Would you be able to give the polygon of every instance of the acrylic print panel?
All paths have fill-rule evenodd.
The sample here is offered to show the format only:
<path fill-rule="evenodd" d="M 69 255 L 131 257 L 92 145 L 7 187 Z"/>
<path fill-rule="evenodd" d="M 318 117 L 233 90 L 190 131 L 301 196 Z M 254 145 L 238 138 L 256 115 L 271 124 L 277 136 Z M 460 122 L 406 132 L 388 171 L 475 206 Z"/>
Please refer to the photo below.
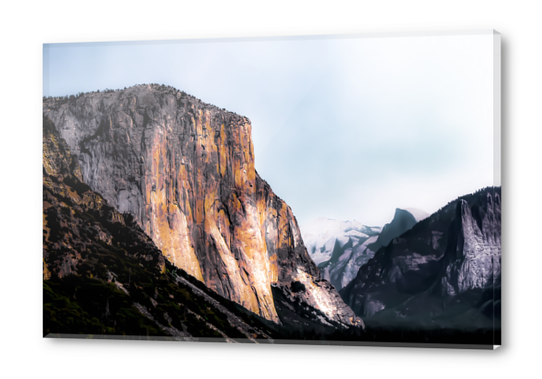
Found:
<path fill-rule="evenodd" d="M 462 33 L 369 35 L 49 44 L 44 45 L 43 152 L 43 336 L 265 343 L 290 343 L 487 348 L 500 344 L 501 232 L 500 146 L 500 35 L 492 31 Z"/>

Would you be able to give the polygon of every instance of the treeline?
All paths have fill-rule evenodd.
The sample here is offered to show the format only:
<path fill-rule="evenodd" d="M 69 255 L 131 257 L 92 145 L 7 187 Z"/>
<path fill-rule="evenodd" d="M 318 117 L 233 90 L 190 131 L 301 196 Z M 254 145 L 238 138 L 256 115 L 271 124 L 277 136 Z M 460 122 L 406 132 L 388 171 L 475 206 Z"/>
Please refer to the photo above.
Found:
<path fill-rule="evenodd" d="M 100 90 L 85 92 L 79 92 L 75 94 L 63 96 L 43 96 L 43 102 L 49 101 L 58 102 L 62 104 L 69 101 L 74 101 L 83 96 L 87 96 L 95 94 L 107 94 L 136 87 L 145 86 L 149 86 L 153 89 L 173 95 L 179 99 L 186 98 L 190 100 L 198 102 L 205 107 L 212 107 L 227 112 L 232 113 L 223 108 L 221 108 L 213 104 L 207 103 L 196 97 L 169 85 L 153 83 L 145 83 L 141 84 L 137 84 L 131 87 L 125 87 L 122 89 L 113 89 L 107 88 L 101 91 Z"/>
<path fill-rule="evenodd" d="M 482 193 L 486 193 L 491 192 L 496 193 L 501 194 L 501 187 L 499 186 L 489 186 L 480 189 L 472 193 L 461 196 L 454 200 L 450 201 L 444 206 L 440 208 L 437 212 L 443 211 L 446 208 L 452 204 L 460 200 L 466 200 L 469 204 L 471 200 L 475 197 Z M 426 220 L 430 218 L 428 216 L 428 218 Z"/>

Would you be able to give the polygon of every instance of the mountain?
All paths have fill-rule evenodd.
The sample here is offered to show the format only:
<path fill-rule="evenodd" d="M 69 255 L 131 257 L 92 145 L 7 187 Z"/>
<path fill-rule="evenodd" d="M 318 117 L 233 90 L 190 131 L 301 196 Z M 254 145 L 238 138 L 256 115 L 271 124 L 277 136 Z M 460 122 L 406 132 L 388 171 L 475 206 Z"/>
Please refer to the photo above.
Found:
<path fill-rule="evenodd" d="M 147 235 L 170 263 L 198 280 L 221 297 L 231 300 L 265 319 L 286 325 L 298 323 L 299 312 L 292 314 L 296 306 L 306 314 L 302 319 L 344 326 L 362 324 L 328 281 L 324 280 L 305 249 L 297 223 L 289 206 L 276 195 L 255 170 L 250 121 L 246 118 L 205 103 L 171 87 L 160 85 L 140 85 L 123 90 L 90 93 L 66 98 L 44 98 L 44 115 L 50 119 L 69 150 L 71 158 L 80 168 L 76 177 L 119 214 L 125 214 Z M 73 270 L 77 264 L 66 262 L 66 270 Z M 45 271 L 49 269 L 50 259 L 46 258 Z M 69 225 L 63 227 L 69 233 Z"/>
<path fill-rule="evenodd" d="M 133 215 L 118 212 L 100 195 L 83 182 L 77 157 L 71 154 L 69 147 L 48 118 L 44 118 L 43 153 L 43 263 L 44 289 L 43 296 L 44 336 L 98 335 L 114 338 L 270 343 L 296 339 L 320 341 L 350 339 L 360 334 L 361 329 L 330 320 L 323 312 L 296 298 L 290 298 L 276 287 L 272 287 L 276 305 L 281 315 L 281 323 L 272 322 L 219 295 L 192 276 L 171 264 L 135 221 Z M 293 284 L 294 292 L 303 290 L 300 281 Z"/>
<path fill-rule="evenodd" d="M 440 333 L 445 330 L 477 333 L 494 342 L 500 338 L 501 229 L 501 187 L 489 187 L 453 201 L 403 234 L 393 239 L 390 244 L 378 250 L 372 259 L 360 269 L 355 279 L 339 292 L 343 298 L 359 316 L 363 317 L 368 327 L 382 331 L 401 330 L 433 331 Z M 494 328 L 498 333 L 493 335 Z"/>
<path fill-rule="evenodd" d="M 328 280 L 339 290 L 345 286 L 357 275 L 359 268 L 370 260 L 379 248 L 386 245 L 394 238 L 400 235 L 412 227 L 420 220 L 428 216 L 424 211 L 414 209 L 404 210 L 397 208 L 393 220 L 382 228 L 366 226 L 356 221 L 343 221 L 321 218 L 314 220 L 301 227 L 304 242 L 311 257 L 318 266 L 323 277 Z"/>

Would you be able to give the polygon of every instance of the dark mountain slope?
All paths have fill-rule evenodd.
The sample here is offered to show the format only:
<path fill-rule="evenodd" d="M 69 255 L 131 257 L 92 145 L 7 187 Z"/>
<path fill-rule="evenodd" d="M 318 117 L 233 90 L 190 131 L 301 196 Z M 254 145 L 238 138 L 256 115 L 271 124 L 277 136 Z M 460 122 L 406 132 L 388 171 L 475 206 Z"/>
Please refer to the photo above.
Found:
<path fill-rule="evenodd" d="M 341 291 L 341 296 L 359 316 L 363 317 L 368 327 L 392 334 L 393 330 L 436 331 L 446 329 L 451 331 L 472 332 L 475 337 L 482 335 L 495 341 L 500 340 L 500 297 L 501 217 L 500 188 L 487 188 L 455 200 L 399 237 L 393 239 L 389 245 L 380 249 L 370 261 L 360 269 L 356 278 Z M 492 334 L 493 327 L 497 332 L 496 336 Z"/>

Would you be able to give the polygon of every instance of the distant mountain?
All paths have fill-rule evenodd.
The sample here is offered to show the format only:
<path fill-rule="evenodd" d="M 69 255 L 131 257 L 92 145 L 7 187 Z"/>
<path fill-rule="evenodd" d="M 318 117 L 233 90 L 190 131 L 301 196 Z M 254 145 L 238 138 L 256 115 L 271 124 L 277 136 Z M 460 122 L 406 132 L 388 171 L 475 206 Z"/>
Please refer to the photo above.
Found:
<path fill-rule="evenodd" d="M 394 217 L 391 222 L 385 225 L 378 236 L 378 239 L 368 247 L 374 252 L 378 251 L 382 247 L 386 246 L 391 242 L 393 238 L 397 237 L 413 227 L 416 223 L 428 217 L 430 215 L 422 210 L 412 208 L 406 209 L 397 208 L 395 212 Z"/>
<path fill-rule="evenodd" d="M 393 220 L 383 228 L 366 226 L 357 221 L 342 221 L 324 218 L 319 218 L 301 226 L 301 230 L 304 242 L 311 257 L 318 266 L 324 278 L 328 280 L 339 290 L 345 286 L 357 275 L 359 268 L 370 260 L 379 248 L 386 245 L 395 237 L 410 229 L 418 220 L 427 217 L 426 213 L 420 210 L 407 210 L 397 209 Z"/>
<path fill-rule="evenodd" d="M 372 329 L 391 330 L 402 328 L 419 331 L 436 330 L 441 331 L 445 329 L 477 332 L 493 338 L 493 328 L 500 333 L 501 230 L 501 187 L 490 187 L 460 198 L 450 203 L 406 232 L 391 240 L 390 244 L 378 250 L 372 259 L 360 269 L 356 277 L 340 293 L 345 301 Z"/>
<path fill-rule="evenodd" d="M 327 261 L 332 258 L 333 249 L 336 239 L 341 246 L 346 244 L 350 238 L 357 239 L 365 239 L 369 236 L 377 235 L 381 229 L 380 227 L 369 227 L 364 225 L 357 221 L 342 221 L 322 217 L 300 226 L 305 245 L 313 261 L 318 265 Z"/>

